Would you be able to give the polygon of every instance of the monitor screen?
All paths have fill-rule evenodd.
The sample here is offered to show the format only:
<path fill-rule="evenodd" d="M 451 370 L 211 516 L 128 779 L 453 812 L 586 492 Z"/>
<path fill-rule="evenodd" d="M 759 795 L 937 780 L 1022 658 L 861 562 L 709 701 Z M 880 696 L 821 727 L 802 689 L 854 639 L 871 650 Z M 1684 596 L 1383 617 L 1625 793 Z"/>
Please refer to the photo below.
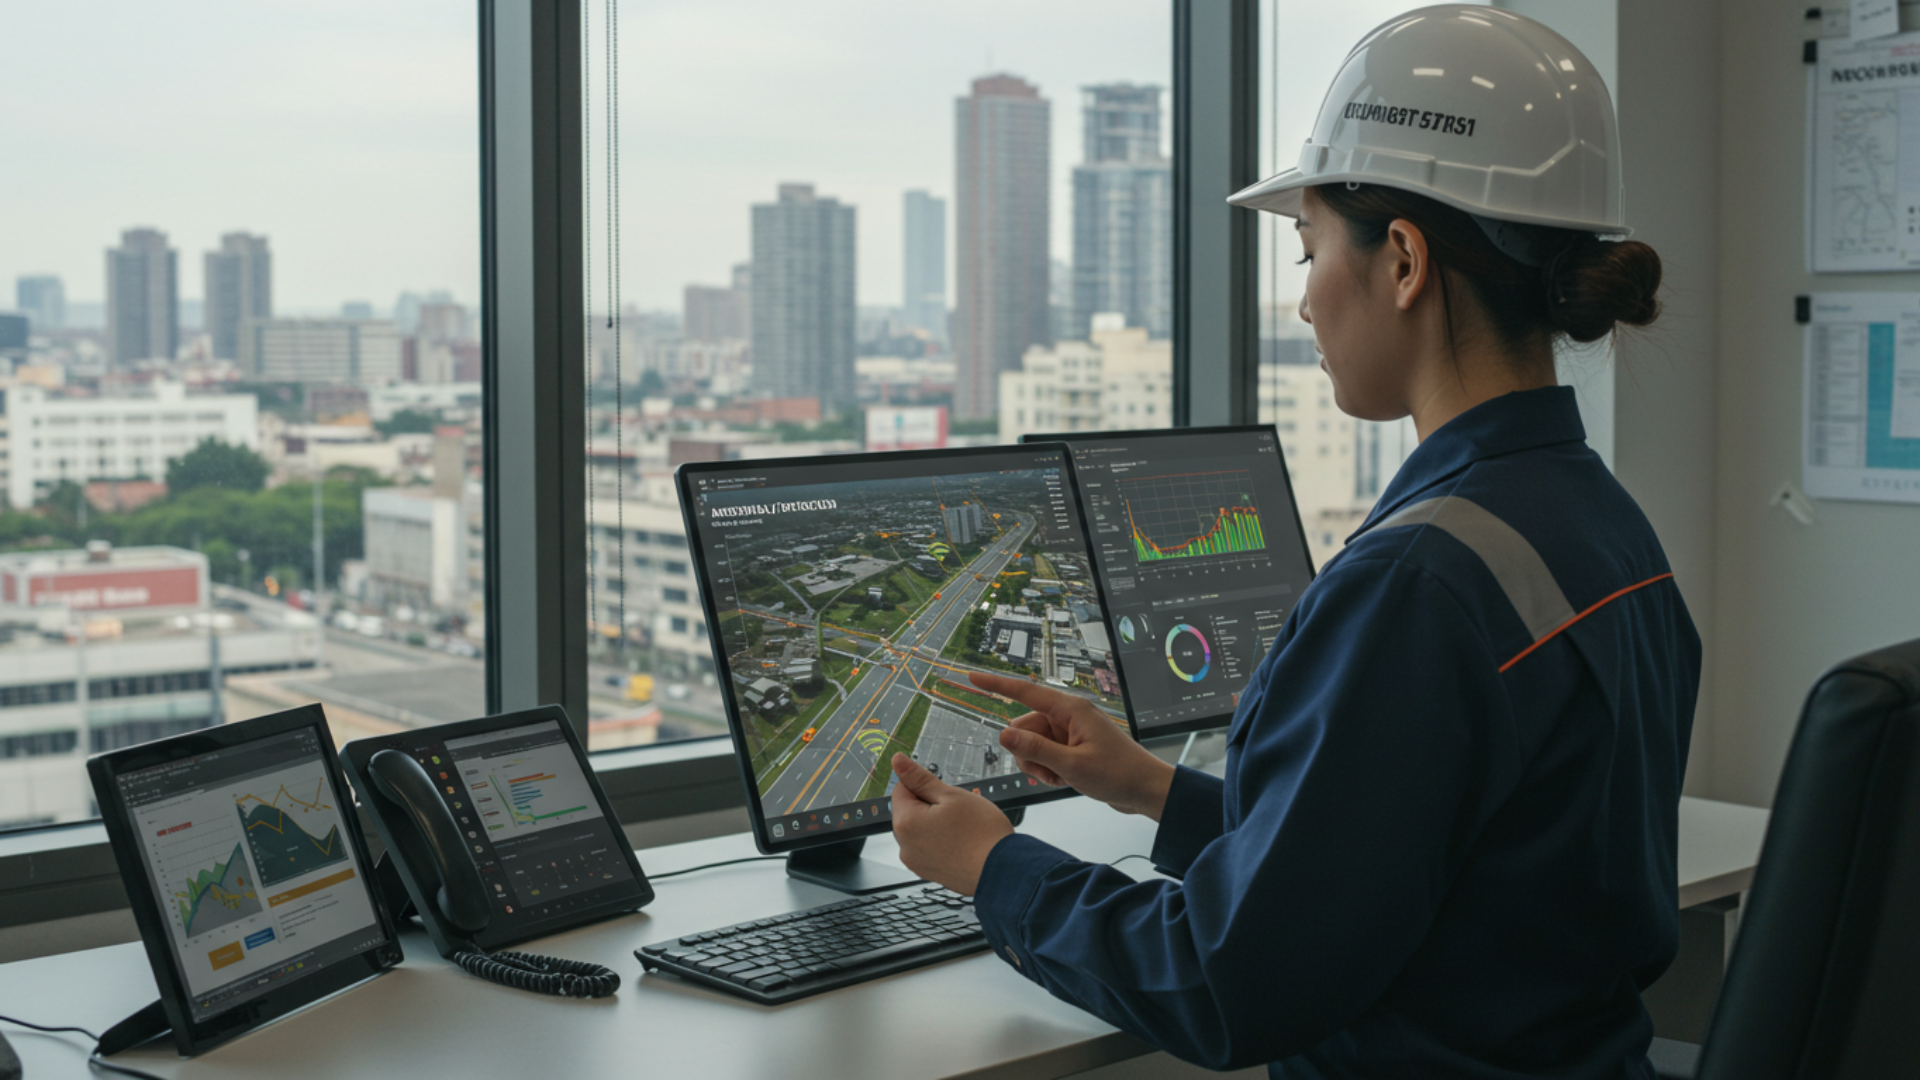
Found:
<path fill-rule="evenodd" d="M 332 782 L 319 729 L 305 726 L 257 740 L 118 774 L 114 781 L 125 815 L 139 833 L 139 859 L 165 922 L 167 944 L 186 987 L 191 1018 L 197 1023 L 387 943 L 374 906 L 367 873 L 343 827 L 342 810 L 351 806 Z"/>
<path fill-rule="evenodd" d="M 970 671 L 999 672 L 1040 682 L 1086 698 L 1122 724 L 1128 716 L 1069 468 L 1062 448 L 1031 446 L 688 465 L 679 479 L 736 743 L 771 847 L 888 826 L 893 754 L 905 752 L 948 781 L 1005 803 L 1048 794 L 999 748 L 998 733 L 1025 708 L 971 687 Z"/>
<path fill-rule="evenodd" d="M 557 718 L 455 735 L 439 729 L 368 740 L 348 746 L 349 757 L 356 762 L 391 744 L 416 758 L 427 772 L 467 840 L 495 912 L 482 943 L 523 939 L 539 928 L 531 924 L 588 911 L 631 906 L 644 892 L 628 852 Z M 457 730 L 474 724 L 451 725 Z"/>
<path fill-rule="evenodd" d="M 1223 726 L 1230 722 L 1240 694 L 1314 574 L 1277 436 L 1270 425 L 1255 426 L 1033 437 L 1068 442 L 1111 617 L 1137 732 L 1141 738 Z"/>

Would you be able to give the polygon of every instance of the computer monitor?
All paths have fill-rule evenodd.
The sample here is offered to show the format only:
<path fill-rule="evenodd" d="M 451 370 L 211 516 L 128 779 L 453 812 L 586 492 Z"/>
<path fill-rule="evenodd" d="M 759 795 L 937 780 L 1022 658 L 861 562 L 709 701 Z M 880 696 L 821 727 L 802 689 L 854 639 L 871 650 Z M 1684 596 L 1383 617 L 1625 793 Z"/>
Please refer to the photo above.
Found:
<path fill-rule="evenodd" d="M 1240 695 L 1314 573 L 1279 440 L 1272 425 L 1234 426 L 1032 435 L 1035 443 L 1065 442 L 1070 448 L 1084 513 L 1089 522 L 1100 580 L 1118 635 L 1115 640 L 1138 737 L 1161 736 L 1223 727 L 1230 723 Z"/>
<path fill-rule="evenodd" d="M 789 873 L 847 891 L 862 892 L 901 885 L 900 874 L 857 859 L 864 836 L 890 829 L 891 758 L 907 752 L 949 783 L 971 788 L 1009 809 L 1068 793 L 1027 778 L 998 743 L 998 732 L 1026 709 L 972 687 L 972 671 L 1009 673 L 1083 696 L 1123 724 L 1129 715 L 1065 446 L 1033 445 L 687 464 L 675 476 L 733 737 L 761 851 L 789 854 Z"/>

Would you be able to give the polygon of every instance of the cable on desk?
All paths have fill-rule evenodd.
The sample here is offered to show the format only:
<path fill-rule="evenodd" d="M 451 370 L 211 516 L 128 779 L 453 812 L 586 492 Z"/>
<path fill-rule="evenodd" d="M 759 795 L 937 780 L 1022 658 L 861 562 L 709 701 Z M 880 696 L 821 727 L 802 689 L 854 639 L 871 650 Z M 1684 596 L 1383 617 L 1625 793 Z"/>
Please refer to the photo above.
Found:
<path fill-rule="evenodd" d="M 649 882 L 656 881 L 719 867 L 750 862 L 784 860 L 786 856 L 781 855 L 745 857 L 720 861 L 681 869 L 664 873 L 647 875 Z"/>
<path fill-rule="evenodd" d="M 1116 867 L 1127 861 L 1135 859 L 1150 860 L 1150 856 L 1143 854 L 1130 854 L 1111 861 L 1107 865 Z"/>
<path fill-rule="evenodd" d="M 499 984 L 533 992 L 565 997 L 594 998 L 609 996 L 617 992 L 621 982 L 617 972 L 597 964 L 512 951 L 488 952 L 465 950 L 455 953 L 451 960 L 470 974 Z"/>
<path fill-rule="evenodd" d="M 75 1026 L 47 1026 L 36 1024 L 0 1014 L 0 1021 L 45 1033 L 78 1033 L 86 1036 L 97 1045 L 100 1037 L 88 1029 Z M 137 1080 L 163 1080 L 153 1074 L 108 1062 L 99 1056 L 97 1052 L 89 1052 L 88 1063 L 91 1067 L 114 1073 L 133 1077 Z"/>

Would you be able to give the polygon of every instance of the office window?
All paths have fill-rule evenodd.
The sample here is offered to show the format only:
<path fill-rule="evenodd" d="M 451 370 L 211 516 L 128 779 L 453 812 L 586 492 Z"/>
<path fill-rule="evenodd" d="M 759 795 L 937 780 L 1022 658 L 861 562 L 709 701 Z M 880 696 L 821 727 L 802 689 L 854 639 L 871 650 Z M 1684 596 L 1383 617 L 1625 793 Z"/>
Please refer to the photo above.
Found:
<path fill-rule="evenodd" d="M 0 69 L 0 101 L 34 103 L 8 125 L 6 242 L 0 246 L 0 308 L 11 307 L 18 280 L 58 278 L 66 303 L 36 307 L 4 401 L 10 431 L 48 431 L 51 457 L 22 450 L 8 458 L 0 520 L 0 829 L 92 816 L 85 755 L 319 700 L 342 741 L 401 725 L 483 713 L 480 533 L 478 44 L 473 0 L 294 2 L 101 0 L 0 13 L 9 59 Z"/>
<path fill-rule="evenodd" d="M 1360 523 L 1417 442 L 1410 419 L 1386 425 L 1354 420 L 1337 409 L 1309 327 L 1297 316 L 1307 268 L 1296 264 L 1302 250 L 1289 218 L 1260 214 L 1258 418 L 1300 438 L 1285 449 L 1314 564 L 1323 565 Z M 1266 0 L 1261 6 L 1261 176 L 1294 167 L 1329 85 L 1351 48 L 1370 30 L 1409 8 L 1403 0 L 1355 0 L 1340 4 L 1310 4 L 1292 0 Z"/>
<path fill-rule="evenodd" d="M 586 4 L 585 272 L 589 297 L 588 438 L 591 645 L 589 744 L 595 748 L 724 733 L 724 717 L 699 597 L 686 588 L 619 589 L 613 575 L 640 572 L 618 538 L 661 554 L 662 577 L 690 574 L 670 470 L 683 462 L 1011 441 L 1024 431 L 1169 423 L 1172 319 L 1171 6 L 1163 0 L 990 0 L 957 6 L 850 0 L 827 9 L 805 4 L 620 5 L 616 74 L 605 5 Z M 809 626 L 856 614 L 868 587 L 821 577 L 804 582 L 782 619 Z M 653 700 L 626 700 L 627 673 L 655 674 Z M 815 634 L 787 633 L 794 655 L 812 655 Z M 812 568 L 805 552 L 777 571 L 797 578 Z M 609 89 L 618 107 L 618 132 L 608 126 Z"/>

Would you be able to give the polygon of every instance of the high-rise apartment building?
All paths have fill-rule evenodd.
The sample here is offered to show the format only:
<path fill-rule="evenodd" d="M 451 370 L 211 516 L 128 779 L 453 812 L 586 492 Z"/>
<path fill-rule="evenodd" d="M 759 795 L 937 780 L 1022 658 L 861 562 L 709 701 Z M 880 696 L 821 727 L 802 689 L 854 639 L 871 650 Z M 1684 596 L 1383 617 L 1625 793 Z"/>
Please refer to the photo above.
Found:
<path fill-rule="evenodd" d="M 924 190 L 909 190 L 903 196 L 903 274 L 902 319 L 906 327 L 924 331 L 936 340 L 945 341 L 947 337 L 946 262 L 946 201 L 932 196 Z"/>
<path fill-rule="evenodd" d="M 983 537 L 989 528 L 984 508 L 979 502 L 967 501 L 957 505 L 942 505 L 942 512 L 945 537 L 951 544 L 969 544 Z"/>
<path fill-rule="evenodd" d="M 66 322 L 66 307 L 63 282 L 59 277 L 48 275 L 20 276 L 16 282 L 16 306 L 20 312 L 28 316 L 34 328 L 40 330 L 64 327 Z"/>
<path fill-rule="evenodd" d="M 682 335 L 686 340 L 707 342 L 747 340 L 751 336 L 752 316 L 750 287 L 751 271 L 749 264 L 739 264 L 732 269 L 732 285 L 721 287 L 688 284 L 683 292 Z"/>
<path fill-rule="evenodd" d="M 1165 337 L 1171 332 L 1172 260 L 1172 173 L 1160 143 L 1160 87 L 1122 83 L 1082 88 L 1085 162 L 1073 169 L 1074 219 L 1073 309 L 1071 334 L 1084 338 L 1096 313 L 1115 312 L 1124 315 L 1128 326 L 1146 328 L 1152 337 Z"/>
<path fill-rule="evenodd" d="M 956 363 L 955 418 L 964 421 L 996 417 L 999 373 L 1016 369 L 1028 346 L 1049 344 L 1049 229 L 1050 105 L 1036 87 L 1015 76 L 1002 74 L 975 79 L 970 95 L 956 99 L 956 309 L 953 329 Z"/>
<path fill-rule="evenodd" d="M 829 413 L 851 408 L 855 401 L 854 362 L 856 348 L 855 263 L 855 208 L 817 195 L 811 184 L 781 184 L 777 202 L 752 206 L 751 335 L 755 381 L 764 394 L 778 398 L 816 397 Z"/>
<path fill-rule="evenodd" d="M 205 254 L 203 322 L 214 358 L 232 360 L 240 358 L 241 325 L 249 320 L 266 320 L 272 318 L 272 285 L 271 256 L 266 238 L 238 231 L 222 235 L 220 248 Z"/>
<path fill-rule="evenodd" d="M 108 362 L 118 364 L 150 358 L 173 359 L 179 340 L 177 252 L 169 246 L 166 234 L 154 228 L 136 228 L 123 231 L 121 246 L 106 251 L 107 313 L 106 340 Z"/>

